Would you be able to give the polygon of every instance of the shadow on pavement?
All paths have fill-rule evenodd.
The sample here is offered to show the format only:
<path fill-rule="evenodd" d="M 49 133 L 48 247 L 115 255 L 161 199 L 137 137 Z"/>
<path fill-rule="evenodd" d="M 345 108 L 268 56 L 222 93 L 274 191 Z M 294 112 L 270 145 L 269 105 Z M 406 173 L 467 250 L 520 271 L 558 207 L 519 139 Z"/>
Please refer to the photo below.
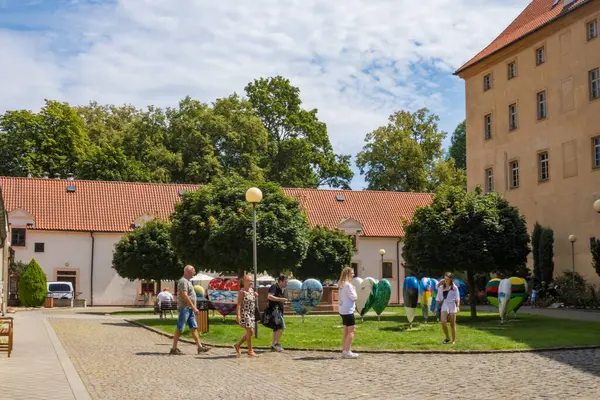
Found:
<path fill-rule="evenodd" d="M 143 328 L 134 324 L 132 324 L 128 322 L 102 322 L 102 325 L 106 325 L 122 327 L 126 327 L 139 329 L 143 329 Z"/>
<path fill-rule="evenodd" d="M 330 360 L 337 359 L 340 357 L 330 356 L 309 356 L 305 357 L 300 357 L 292 359 L 295 361 L 315 361 Z"/>

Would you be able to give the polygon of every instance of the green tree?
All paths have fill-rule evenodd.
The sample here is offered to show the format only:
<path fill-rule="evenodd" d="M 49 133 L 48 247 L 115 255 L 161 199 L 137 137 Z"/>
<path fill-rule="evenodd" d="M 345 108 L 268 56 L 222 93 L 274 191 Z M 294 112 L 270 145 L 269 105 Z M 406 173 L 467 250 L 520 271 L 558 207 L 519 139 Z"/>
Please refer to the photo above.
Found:
<path fill-rule="evenodd" d="M 367 135 L 365 139 L 366 144 L 357 156 L 357 166 L 368 184 L 368 189 L 377 190 L 423 192 L 430 188 L 432 180 L 432 171 L 442 155 L 442 141 L 447 134 L 439 130 L 438 125 L 439 118 L 435 114 L 431 114 L 428 109 L 424 108 L 413 113 L 401 111 L 396 112 L 389 117 L 389 122 L 386 126 L 382 126 Z"/>
<path fill-rule="evenodd" d="M 464 169 L 457 168 L 454 158 L 447 159 L 449 160 L 440 159 L 434 166 L 432 171 L 428 190 L 432 192 L 443 185 L 459 187 L 466 191 L 467 188 L 466 173 Z"/>
<path fill-rule="evenodd" d="M 0 116 L 0 170 L 0 174 L 11 176 L 24 176 L 29 172 L 36 176 L 41 176 L 44 171 L 52 175 L 59 174 L 64 177 L 68 173 L 77 173 L 82 161 L 86 158 L 89 147 L 89 141 L 83 119 L 66 103 L 46 100 L 45 106 L 37 114 L 27 110 L 9 111 Z"/>
<path fill-rule="evenodd" d="M 554 263 L 553 259 L 554 255 L 553 247 L 554 245 L 554 234 L 552 229 L 548 228 L 543 228 L 539 240 L 539 260 L 541 275 L 542 282 L 546 282 L 548 284 L 553 281 Z"/>
<path fill-rule="evenodd" d="M 257 249 L 259 270 L 275 275 L 284 270 L 295 271 L 305 256 L 309 245 L 309 229 L 306 215 L 301 210 L 297 201 L 285 195 L 279 186 L 272 183 L 252 183 L 237 177 L 216 180 L 194 192 L 186 193 L 172 215 L 172 236 L 173 244 L 182 260 L 203 269 L 226 273 L 237 273 L 240 277 L 244 271 L 249 271 L 253 269 L 252 230 L 252 206 L 245 201 L 245 191 L 255 185 L 263 191 L 263 201 L 256 206 L 257 218 Z"/>
<path fill-rule="evenodd" d="M 44 304 L 47 293 L 47 279 L 46 275 L 34 258 L 32 259 L 19 278 L 19 284 L 18 289 L 19 299 L 22 305 L 26 307 L 38 307 Z"/>
<path fill-rule="evenodd" d="M 144 280 L 157 282 L 160 290 L 161 281 L 167 281 L 179 279 L 182 275 L 183 265 L 173 249 L 170 233 L 171 227 L 167 222 L 153 220 L 125 234 L 117 244 L 113 256 L 112 267 L 121 277 L 131 280 Z"/>
<path fill-rule="evenodd" d="M 354 251 L 352 241 L 350 237 L 342 231 L 329 229 L 320 225 L 312 229 L 310 236 L 310 244 L 305 258 L 295 275 L 300 279 L 314 278 L 322 281 L 328 279 L 334 279 L 338 278 L 343 268 L 349 265 Z"/>
<path fill-rule="evenodd" d="M 496 193 L 482 193 L 479 186 L 475 191 L 466 193 L 459 187 L 443 187 L 437 192 L 431 205 L 417 209 L 412 221 L 406 225 L 403 253 L 407 268 L 425 270 L 431 273 L 441 273 L 445 271 L 466 271 L 470 297 L 476 299 L 475 273 L 487 273 L 497 270 L 501 271 L 525 265 L 529 251 L 529 239 L 524 218 L 519 214 L 518 210 Z M 471 302 L 471 317 L 476 318 L 476 305 Z"/>
<path fill-rule="evenodd" d="M 543 230 L 542 226 L 536 221 L 531 237 L 532 250 L 533 262 L 533 272 L 534 286 L 540 285 L 542 281 L 542 276 L 540 264 L 540 240 L 541 234 Z"/>
<path fill-rule="evenodd" d="M 597 274 L 600 276 L 600 242 L 597 238 L 593 238 L 591 244 L 592 264 Z"/>
<path fill-rule="evenodd" d="M 317 187 L 323 185 L 348 189 L 353 175 L 350 166 L 350 156 L 335 154 L 329 140 L 326 125 L 317 118 L 317 109 L 307 110 L 303 109 L 299 89 L 291 85 L 290 81 L 280 76 L 254 80 L 245 87 L 245 92 L 256 113 L 261 119 L 269 134 L 269 147 L 265 158 L 266 178 L 283 186 L 292 187 Z"/>
<path fill-rule="evenodd" d="M 461 169 L 466 170 L 467 165 L 466 144 L 466 120 L 458 125 L 453 133 L 451 137 L 451 146 L 450 144 L 448 155 L 456 161 L 456 167 Z"/>

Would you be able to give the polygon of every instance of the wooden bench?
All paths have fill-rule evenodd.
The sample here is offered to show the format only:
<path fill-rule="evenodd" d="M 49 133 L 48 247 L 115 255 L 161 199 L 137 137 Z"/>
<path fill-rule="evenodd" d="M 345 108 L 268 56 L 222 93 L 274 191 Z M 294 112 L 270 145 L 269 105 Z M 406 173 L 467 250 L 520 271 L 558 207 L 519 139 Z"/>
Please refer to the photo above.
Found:
<path fill-rule="evenodd" d="M 158 301 L 156 302 L 154 310 L 155 310 L 155 314 L 159 312 L 160 318 L 163 318 L 165 311 L 169 311 L 169 312 L 172 318 L 173 316 L 173 311 L 177 310 L 177 301 L 176 300 L 172 301 L 166 301 L 162 302 Z"/>
<path fill-rule="evenodd" d="M 13 348 L 13 326 L 14 328 L 13 321 L 14 321 L 12 317 L 0 317 L 0 351 L 6 351 L 8 354 L 9 359 Z M 7 338 L 5 342 L 3 338 Z"/>

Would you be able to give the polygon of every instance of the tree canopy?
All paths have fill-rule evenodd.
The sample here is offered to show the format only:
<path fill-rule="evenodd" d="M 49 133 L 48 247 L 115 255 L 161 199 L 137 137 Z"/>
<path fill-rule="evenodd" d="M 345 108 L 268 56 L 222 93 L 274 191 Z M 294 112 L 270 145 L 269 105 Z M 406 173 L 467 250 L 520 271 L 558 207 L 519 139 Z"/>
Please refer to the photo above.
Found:
<path fill-rule="evenodd" d="M 239 277 L 245 271 L 253 271 L 252 246 L 252 207 L 245 199 L 245 191 L 252 186 L 258 186 L 263 192 L 263 201 L 256 206 L 257 220 L 257 239 L 258 269 L 275 275 L 284 270 L 295 271 L 305 257 L 309 244 L 309 230 L 307 218 L 296 200 L 285 195 L 279 186 L 273 183 L 250 182 L 237 177 L 232 177 L 214 181 L 194 192 L 185 193 L 172 216 L 172 242 L 182 260 L 201 269 L 225 273 L 237 273 Z"/>
<path fill-rule="evenodd" d="M 414 271 L 422 271 L 430 274 L 448 271 L 467 271 L 471 299 L 475 297 L 474 273 L 501 271 L 517 268 L 526 264 L 529 247 L 529 238 L 524 217 L 502 197 L 494 192 L 483 194 L 480 187 L 468 194 L 458 187 L 443 187 L 436 194 L 431 205 L 417 209 L 412 221 L 405 227 L 406 235 L 403 250 L 403 257 L 408 268 Z M 471 316 L 476 317 L 475 302 L 471 302 Z"/>
<path fill-rule="evenodd" d="M 456 167 L 460 169 L 466 170 L 467 165 L 466 144 L 466 121 L 462 121 L 456 128 L 451 137 L 451 144 L 449 148 L 448 155 L 455 160 Z"/>
<path fill-rule="evenodd" d="M 295 275 L 301 280 L 312 278 L 321 280 L 334 279 L 338 278 L 343 268 L 350 265 L 354 251 L 352 241 L 349 235 L 339 230 L 332 230 L 321 226 L 317 226 L 310 232 L 310 244 L 306 256 L 302 262 L 301 266 Z"/>
<path fill-rule="evenodd" d="M 170 226 L 167 222 L 152 220 L 124 235 L 117 244 L 113 256 L 112 266 L 120 276 L 132 281 L 137 279 L 157 282 L 160 290 L 160 282 L 164 280 L 175 280 L 181 278 L 183 271 L 183 265 L 171 245 Z"/>

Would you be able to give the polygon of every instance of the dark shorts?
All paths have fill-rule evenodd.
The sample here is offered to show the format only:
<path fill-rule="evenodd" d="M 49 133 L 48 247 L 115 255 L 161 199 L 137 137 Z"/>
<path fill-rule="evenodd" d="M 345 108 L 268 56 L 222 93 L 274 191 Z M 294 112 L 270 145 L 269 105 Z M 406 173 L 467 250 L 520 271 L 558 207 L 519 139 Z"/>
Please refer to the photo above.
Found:
<path fill-rule="evenodd" d="M 340 314 L 341 318 L 342 316 L 342 321 L 344 326 L 354 326 L 355 324 L 355 317 L 354 313 L 352 314 L 345 314 L 347 315 Z"/>

